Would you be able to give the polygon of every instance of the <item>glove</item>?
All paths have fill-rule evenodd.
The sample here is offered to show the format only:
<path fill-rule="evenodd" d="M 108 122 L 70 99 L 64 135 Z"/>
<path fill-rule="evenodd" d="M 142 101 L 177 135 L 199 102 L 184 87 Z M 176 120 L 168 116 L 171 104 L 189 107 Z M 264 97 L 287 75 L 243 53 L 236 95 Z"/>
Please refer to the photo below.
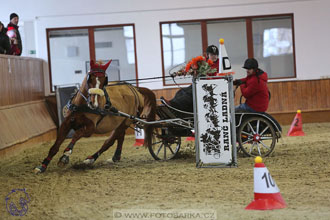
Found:
<path fill-rule="evenodd" d="M 233 81 L 233 85 L 237 86 L 241 86 L 239 85 L 243 84 L 242 80 L 238 79 Z"/>

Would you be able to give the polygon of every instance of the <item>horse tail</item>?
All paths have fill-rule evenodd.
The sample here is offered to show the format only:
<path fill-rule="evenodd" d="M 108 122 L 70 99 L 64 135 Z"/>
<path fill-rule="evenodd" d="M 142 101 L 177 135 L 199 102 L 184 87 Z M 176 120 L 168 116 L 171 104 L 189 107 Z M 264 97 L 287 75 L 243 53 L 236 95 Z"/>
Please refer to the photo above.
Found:
<path fill-rule="evenodd" d="M 145 118 L 148 121 L 155 121 L 156 119 L 156 108 L 157 106 L 156 101 L 156 97 L 154 93 L 150 89 L 142 87 L 137 88 L 144 98 L 144 106 L 141 114 L 140 115 L 141 118 Z M 152 144 L 152 134 L 154 126 L 152 125 L 145 124 L 144 127 L 145 138 L 144 139 L 144 146 L 147 147 Z"/>

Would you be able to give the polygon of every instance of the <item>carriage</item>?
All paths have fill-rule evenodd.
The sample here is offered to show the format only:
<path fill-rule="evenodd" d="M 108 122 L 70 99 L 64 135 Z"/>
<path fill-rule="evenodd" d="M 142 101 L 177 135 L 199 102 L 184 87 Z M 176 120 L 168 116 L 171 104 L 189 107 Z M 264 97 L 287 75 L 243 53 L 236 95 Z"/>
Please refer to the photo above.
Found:
<path fill-rule="evenodd" d="M 237 166 L 237 149 L 242 151 L 246 156 L 269 156 L 275 148 L 276 141 L 281 137 L 281 126 L 273 117 L 266 113 L 251 113 L 243 112 L 235 113 L 234 109 L 233 86 L 233 78 L 230 74 L 219 77 L 193 77 L 193 89 L 194 113 L 180 111 L 169 106 L 165 102 L 157 107 L 155 94 L 147 88 L 138 88 L 123 82 L 108 84 L 108 79 L 105 71 L 111 61 L 104 65 L 91 63 L 91 70 L 86 76 L 81 86 L 67 104 L 66 115 L 59 129 L 56 141 L 50 149 L 48 155 L 43 161 L 41 165 L 36 167 L 34 171 L 38 173 L 44 172 L 52 159 L 56 154 L 71 129 L 75 131 L 71 141 L 64 151 L 57 165 L 62 166 L 69 164 L 69 157 L 72 153 L 75 143 L 82 137 L 89 137 L 94 133 L 106 133 L 110 131 L 110 135 L 99 150 L 92 155 L 87 157 L 83 162 L 89 165 L 94 163 L 100 155 L 117 141 L 117 148 L 111 160 L 115 162 L 120 160 L 126 129 L 132 124 L 145 130 L 145 144 L 154 159 L 159 160 L 170 160 L 178 154 L 181 146 L 183 137 L 196 137 L 196 160 L 197 166 L 225 166 L 233 167 Z"/>
<path fill-rule="evenodd" d="M 197 125 L 193 122 L 197 119 L 199 123 L 206 123 L 200 116 L 199 120 L 196 111 L 198 108 L 196 98 L 196 94 L 201 93 L 196 88 L 196 83 L 198 79 L 193 80 L 194 90 L 194 106 L 195 114 L 191 112 L 185 112 L 174 108 L 170 106 L 162 99 L 160 100 L 163 104 L 157 106 L 157 115 L 159 119 L 155 127 L 155 131 L 153 133 L 153 140 L 152 145 L 148 146 L 150 153 L 155 160 L 169 160 L 176 157 L 181 147 L 183 137 L 194 137 Z M 272 116 L 266 113 L 236 112 L 230 116 L 232 116 L 232 135 L 235 135 L 233 142 L 233 146 L 236 148 L 234 154 L 236 151 L 240 151 L 246 156 L 269 156 L 274 150 L 276 143 L 281 137 L 282 130 L 280 125 Z M 215 81 L 223 81 L 227 82 L 227 91 L 233 91 L 232 78 L 231 74 L 226 76 L 218 77 Z M 215 82 L 207 78 L 207 84 L 211 84 Z M 233 96 L 229 98 L 230 102 L 233 107 Z M 200 138 L 198 134 L 196 138 Z"/>

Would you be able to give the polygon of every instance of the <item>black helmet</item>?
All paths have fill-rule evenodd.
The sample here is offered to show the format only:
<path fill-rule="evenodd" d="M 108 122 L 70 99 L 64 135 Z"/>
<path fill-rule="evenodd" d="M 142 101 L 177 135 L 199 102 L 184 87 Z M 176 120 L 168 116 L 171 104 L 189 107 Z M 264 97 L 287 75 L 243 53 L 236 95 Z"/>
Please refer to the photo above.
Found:
<path fill-rule="evenodd" d="M 248 58 L 250 59 L 246 59 L 243 67 L 245 69 L 256 69 L 258 68 L 258 64 L 257 60 L 253 58 Z"/>
<path fill-rule="evenodd" d="M 215 45 L 211 45 L 207 47 L 206 51 L 207 55 L 209 53 L 217 55 L 219 55 L 219 51 L 217 47 Z"/>

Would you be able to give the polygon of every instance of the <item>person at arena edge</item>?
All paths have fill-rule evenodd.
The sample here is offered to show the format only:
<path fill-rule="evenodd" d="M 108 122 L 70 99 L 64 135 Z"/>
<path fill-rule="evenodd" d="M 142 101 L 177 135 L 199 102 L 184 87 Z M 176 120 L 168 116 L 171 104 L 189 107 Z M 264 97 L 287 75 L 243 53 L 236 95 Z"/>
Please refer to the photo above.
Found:
<path fill-rule="evenodd" d="M 167 100 L 163 98 L 166 103 L 172 107 L 173 107 L 180 110 L 188 112 L 193 112 L 193 104 L 192 85 L 189 86 L 181 89 L 175 94 L 174 98 L 168 101 Z M 211 66 L 212 69 L 216 68 L 218 70 L 214 73 L 210 74 L 207 75 L 211 76 L 215 76 L 219 71 L 219 61 L 218 57 L 219 55 L 219 51 L 218 49 L 215 45 L 211 45 L 207 47 L 206 52 L 206 60 L 212 60 L 213 64 Z"/>
<path fill-rule="evenodd" d="M 239 105 L 234 108 L 236 112 L 246 111 L 251 112 L 266 112 L 269 102 L 269 93 L 267 85 L 268 77 L 267 73 L 262 70 L 258 68 L 258 62 L 255 58 L 250 58 L 245 61 L 243 68 L 246 69 L 247 77 L 245 78 L 234 80 L 233 84 L 240 87 L 242 95 L 246 99 L 245 103 Z"/>
<path fill-rule="evenodd" d="M 7 26 L 7 35 L 9 36 L 11 45 L 11 55 L 15 55 L 20 56 L 22 52 L 22 43 L 20 33 L 18 29 L 19 28 L 18 26 L 19 18 L 17 14 L 16 13 L 12 13 L 11 15 L 10 13 L 10 22 Z"/>
<path fill-rule="evenodd" d="M 10 48 L 11 50 L 10 45 L 9 38 L 6 34 L 6 30 L 7 31 L 2 22 L 0 20 L 0 54 L 10 54 Z"/>

